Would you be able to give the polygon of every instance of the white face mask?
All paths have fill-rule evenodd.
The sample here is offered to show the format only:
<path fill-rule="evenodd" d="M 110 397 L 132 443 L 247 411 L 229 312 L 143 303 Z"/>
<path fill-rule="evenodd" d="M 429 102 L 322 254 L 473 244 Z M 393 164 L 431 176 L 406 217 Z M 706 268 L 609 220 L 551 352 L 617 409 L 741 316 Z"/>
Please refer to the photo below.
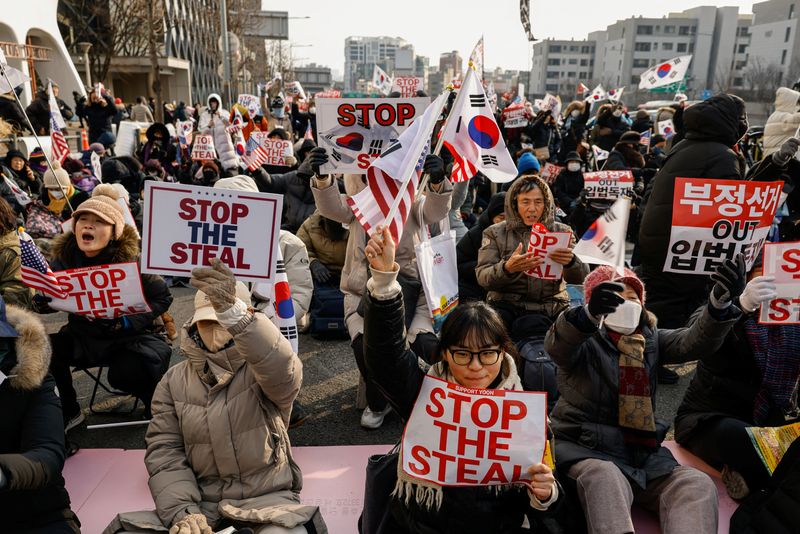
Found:
<path fill-rule="evenodd" d="M 575 118 L 579 117 L 581 113 L 580 110 L 574 110 L 571 112 L 571 116 L 574 118 Z"/>
<path fill-rule="evenodd" d="M 619 110 L 615 110 L 613 113 L 613 116 L 616 117 L 621 117 L 622 113 L 623 112 Z"/>
<path fill-rule="evenodd" d="M 626 335 L 633 333 L 639 325 L 641 319 L 642 307 L 637 301 L 625 300 L 614 312 L 606 316 L 604 323 L 607 328 L 621 334 Z"/>
<path fill-rule="evenodd" d="M 576 172 L 580 170 L 581 166 L 581 164 L 577 162 L 571 162 L 567 164 L 567 167 L 568 171 L 572 172 Z"/>
<path fill-rule="evenodd" d="M 61 199 L 64 197 L 64 193 L 60 190 L 55 189 L 57 190 L 49 189 L 51 190 L 48 190 L 52 197 L 56 199 Z"/>
<path fill-rule="evenodd" d="M 309 114 L 316 114 L 316 108 L 314 107 L 310 107 L 308 111 L 309 111 Z"/>

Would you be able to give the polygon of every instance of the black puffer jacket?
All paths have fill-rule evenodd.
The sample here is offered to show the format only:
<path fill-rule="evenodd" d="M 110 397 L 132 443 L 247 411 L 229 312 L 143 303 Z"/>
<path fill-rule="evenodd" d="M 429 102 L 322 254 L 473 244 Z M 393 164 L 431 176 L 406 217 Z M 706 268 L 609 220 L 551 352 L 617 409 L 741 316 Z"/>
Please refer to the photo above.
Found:
<path fill-rule="evenodd" d="M 557 203 L 560 208 L 568 214 L 572 212 L 571 204 L 579 197 L 581 192 L 584 188 L 584 180 L 582 171 L 571 172 L 565 167 L 558 175 L 553 183 L 552 190 Z"/>
<path fill-rule="evenodd" d="M 12 375 L 0 387 L 0 466 L 7 480 L 6 486 L 0 490 L 0 513 L 3 523 L 2 532 L 15 532 L 35 528 L 39 532 L 49 532 L 47 525 L 73 517 L 69 498 L 61 472 L 66 459 L 61 405 L 55 390 L 55 382 L 48 372 L 51 355 L 49 340 L 44 326 L 34 314 L 10 306 L 6 308 L 8 322 L 22 335 L 14 340 L 10 339 L 12 351 L 3 359 L 0 369 L 5 375 Z"/>
<path fill-rule="evenodd" d="M 38 135 L 50 135 L 50 118 L 49 97 L 45 90 L 41 90 L 37 93 L 37 97 L 33 101 L 26 109 L 29 118 Z M 73 117 L 73 113 L 70 107 L 62 100 L 56 97 L 56 101 L 62 116 L 64 120 L 69 120 Z"/>
<path fill-rule="evenodd" d="M 417 506 L 414 501 L 407 505 L 394 497 L 391 502 L 392 518 L 394 522 L 386 532 L 394 533 L 437 534 L 491 533 L 497 534 L 516 533 L 526 514 L 532 524 L 536 524 L 537 517 L 555 512 L 557 503 L 551 506 L 547 512 L 538 512 L 530 507 L 530 502 L 526 491 L 507 490 L 496 494 L 492 488 L 480 487 L 443 487 L 443 499 L 439 511 L 432 511 Z M 402 295 L 386 300 L 373 299 L 368 291 L 365 296 L 364 352 L 369 379 L 375 382 L 397 414 L 406 422 L 409 418 L 426 373 L 418 365 L 416 355 L 406 347 Z"/>
<path fill-rule="evenodd" d="M 278 175 L 270 175 L 265 172 L 260 174 L 266 175 L 266 179 L 255 179 L 260 191 L 284 195 L 284 222 L 281 228 L 296 233 L 302 223 L 314 213 L 316 206 L 310 185 L 310 177 L 302 177 L 297 170 Z"/>
<path fill-rule="evenodd" d="M 744 175 L 744 166 L 737 154 L 731 148 L 743 134 L 740 120 L 744 113 L 744 102 L 736 96 L 721 94 L 689 107 L 684 114 L 686 138 L 671 148 L 663 166 L 651 181 L 645 194 L 644 213 L 639 234 L 639 242 L 641 253 L 641 277 L 646 284 L 651 310 L 655 312 L 662 324 L 670 327 L 685 324 L 687 318 L 707 297 L 706 286 L 709 276 L 671 273 L 663 271 L 668 249 L 672 224 L 672 211 L 675 177 L 697 177 L 723 179 L 742 179 Z"/>
<path fill-rule="evenodd" d="M 631 480 L 644 489 L 648 481 L 670 473 L 677 463 L 668 449 L 661 447 L 654 451 L 626 444 L 618 423 L 619 383 L 619 351 L 604 328 L 599 330 L 589 321 L 583 306 L 563 312 L 545 337 L 545 349 L 558 366 L 558 387 L 560 396 L 551 415 L 551 424 L 556 440 L 555 448 L 559 471 L 563 471 L 576 462 L 589 458 L 611 461 Z M 737 307 L 728 310 L 728 320 L 716 320 L 706 305 L 699 313 L 689 327 L 671 330 L 657 328 L 654 315 L 643 312 L 640 328 L 646 341 L 644 363 L 649 377 L 651 396 L 654 412 L 656 404 L 657 372 L 659 364 L 685 362 L 717 350 L 740 313 Z M 669 426 L 667 422 L 656 419 L 656 432 L 659 443 L 664 439 Z"/>

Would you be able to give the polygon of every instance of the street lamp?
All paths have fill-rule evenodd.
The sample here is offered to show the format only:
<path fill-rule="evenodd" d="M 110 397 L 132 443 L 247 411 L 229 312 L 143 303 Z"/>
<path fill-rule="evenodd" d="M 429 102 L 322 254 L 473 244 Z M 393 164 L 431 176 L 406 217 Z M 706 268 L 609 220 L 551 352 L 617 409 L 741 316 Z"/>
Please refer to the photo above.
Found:
<path fill-rule="evenodd" d="M 85 68 L 85 81 L 87 89 L 92 87 L 91 78 L 89 59 L 88 53 L 91 47 L 93 46 L 92 43 L 86 42 L 78 42 L 77 45 L 83 57 L 84 64 Z"/>

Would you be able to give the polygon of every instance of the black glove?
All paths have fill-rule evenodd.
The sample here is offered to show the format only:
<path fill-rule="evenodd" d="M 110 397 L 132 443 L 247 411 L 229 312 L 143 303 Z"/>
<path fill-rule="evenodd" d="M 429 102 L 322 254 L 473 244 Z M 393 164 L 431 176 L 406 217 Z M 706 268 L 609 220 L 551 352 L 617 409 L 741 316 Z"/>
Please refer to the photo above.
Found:
<path fill-rule="evenodd" d="M 315 260 L 310 264 L 310 268 L 313 279 L 318 283 L 324 283 L 328 282 L 331 278 L 331 271 L 323 264 L 319 260 Z"/>
<path fill-rule="evenodd" d="M 429 175 L 429 184 L 436 185 L 442 183 L 445 178 L 445 169 L 443 159 L 436 155 L 431 154 L 426 157 L 423 167 L 423 171 Z"/>
<path fill-rule="evenodd" d="M 321 166 L 328 162 L 328 156 L 325 149 L 321 147 L 316 147 L 310 151 L 303 162 L 299 166 L 297 170 L 298 177 L 310 178 L 319 174 L 320 166 Z"/>
<path fill-rule="evenodd" d="M 621 283 L 615 282 L 604 282 L 595 287 L 592 292 L 591 297 L 587 306 L 590 314 L 596 319 L 614 312 L 625 300 L 623 297 L 618 294 L 626 289 Z"/>
<path fill-rule="evenodd" d="M 45 314 L 56 313 L 57 310 L 52 309 L 48 304 L 52 301 L 51 297 L 39 294 L 37 294 L 32 297 L 32 304 L 33 310 L 37 313 L 41 314 Z"/>
<path fill-rule="evenodd" d="M 725 307 L 726 303 L 731 302 L 742 294 L 747 284 L 745 262 L 743 254 L 738 254 L 734 260 L 727 260 L 721 265 L 716 270 L 710 277 L 715 282 L 711 296 L 711 302 L 714 307 L 719 308 Z"/>

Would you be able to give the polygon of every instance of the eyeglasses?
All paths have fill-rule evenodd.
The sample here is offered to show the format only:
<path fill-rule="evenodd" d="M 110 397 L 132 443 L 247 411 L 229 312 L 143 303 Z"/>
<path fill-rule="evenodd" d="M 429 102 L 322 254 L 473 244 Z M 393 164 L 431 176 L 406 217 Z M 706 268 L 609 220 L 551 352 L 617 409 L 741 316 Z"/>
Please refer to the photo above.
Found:
<path fill-rule="evenodd" d="M 452 356 L 454 363 L 463 366 L 469 366 L 476 355 L 480 364 L 484 366 L 494 365 L 499 359 L 501 350 L 497 349 L 485 349 L 475 352 L 463 349 L 448 349 Z"/>

